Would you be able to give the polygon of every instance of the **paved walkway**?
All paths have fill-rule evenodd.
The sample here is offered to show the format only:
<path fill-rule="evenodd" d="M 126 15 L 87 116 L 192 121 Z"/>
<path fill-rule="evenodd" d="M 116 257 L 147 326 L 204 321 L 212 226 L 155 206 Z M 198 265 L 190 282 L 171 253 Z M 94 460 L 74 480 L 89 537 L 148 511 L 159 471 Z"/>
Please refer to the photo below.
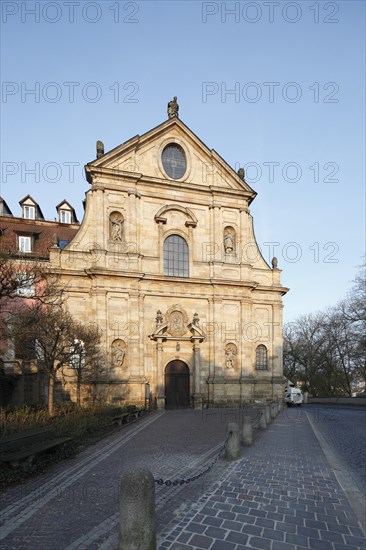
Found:
<path fill-rule="evenodd" d="M 176 487 L 156 486 L 159 549 L 180 550 L 192 549 L 237 550 L 248 548 L 275 550 L 337 550 L 366 549 L 365 540 L 354 512 L 322 449 L 304 409 L 284 409 L 266 431 L 257 434 L 254 445 L 243 449 L 242 458 L 230 464 L 221 458 L 208 473 L 191 483 Z M 242 413 L 255 417 L 257 411 L 187 411 L 153 413 L 146 418 L 107 437 L 74 458 L 54 466 L 43 475 L 1 495 L 0 530 L 0 548 L 10 550 L 115 550 L 117 539 L 119 478 L 129 466 L 138 464 L 150 467 L 155 477 L 170 479 L 191 477 L 203 470 L 217 456 L 225 436 L 226 422 L 239 421 Z M 347 485 L 345 489 L 351 502 L 357 490 Z"/>
<path fill-rule="evenodd" d="M 272 424 L 257 439 L 252 447 L 244 449 L 241 460 L 230 464 L 225 475 L 210 488 L 187 516 L 169 530 L 164 531 L 159 548 L 173 550 L 205 549 L 216 550 L 241 550 L 245 548 L 276 550 L 339 550 L 366 549 L 365 538 L 355 514 L 328 461 L 313 430 L 317 429 L 304 409 L 284 409 Z M 365 496 L 358 493 L 357 487 L 347 485 L 346 489 L 351 500 L 357 500 L 361 497 L 363 504 L 361 515 L 365 518 Z"/>

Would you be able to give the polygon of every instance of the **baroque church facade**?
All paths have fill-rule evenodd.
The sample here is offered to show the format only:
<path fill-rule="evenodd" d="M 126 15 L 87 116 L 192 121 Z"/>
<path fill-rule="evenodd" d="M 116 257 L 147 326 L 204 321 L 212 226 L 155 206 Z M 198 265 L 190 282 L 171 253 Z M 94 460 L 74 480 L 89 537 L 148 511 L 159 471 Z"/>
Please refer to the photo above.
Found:
<path fill-rule="evenodd" d="M 270 399 L 283 399 L 282 334 L 282 296 L 288 291 L 280 284 L 280 271 L 274 257 L 271 268 L 262 257 L 255 239 L 249 207 L 257 193 L 245 182 L 244 169 L 237 173 L 213 150 L 208 148 L 178 117 L 178 106 L 175 99 L 168 104 L 168 119 L 142 136 L 136 136 L 110 151 L 105 153 L 103 142 L 97 142 L 97 158 L 85 166 L 90 189 L 87 194 L 85 215 L 78 232 L 62 250 L 56 243 L 50 250 L 51 266 L 62 273 L 67 283 L 69 311 L 84 323 L 97 322 L 103 334 L 103 344 L 108 353 L 111 370 L 106 384 L 114 401 L 143 402 L 147 385 L 158 409 L 190 406 L 196 407 Z"/>

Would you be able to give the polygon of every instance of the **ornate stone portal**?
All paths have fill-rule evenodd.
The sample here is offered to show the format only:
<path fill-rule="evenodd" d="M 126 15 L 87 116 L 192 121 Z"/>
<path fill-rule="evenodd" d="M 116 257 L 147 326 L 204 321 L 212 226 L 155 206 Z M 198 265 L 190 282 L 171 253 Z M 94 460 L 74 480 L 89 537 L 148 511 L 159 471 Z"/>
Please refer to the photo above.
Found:
<path fill-rule="evenodd" d="M 165 409 L 164 365 L 164 342 L 171 341 L 177 341 L 176 352 L 180 351 L 180 342 L 183 346 L 191 342 L 193 353 L 193 369 L 194 389 L 192 398 L 194 408 L 202 408 L 202 397 L 200 389 L 200 344 L 205 341 L 206 336 L 199 325 L 198 313 L 194 314 L 191 323 L 186 312 L 179 304 L 175 304 L 169 308 L 165 314 L 165 321 L 162 312 L 158 310 L 156 318 L 156 325 L 154 333 L 148 336 L 150 339 L 156 342 L 157 387 L 157 409 Z"/>

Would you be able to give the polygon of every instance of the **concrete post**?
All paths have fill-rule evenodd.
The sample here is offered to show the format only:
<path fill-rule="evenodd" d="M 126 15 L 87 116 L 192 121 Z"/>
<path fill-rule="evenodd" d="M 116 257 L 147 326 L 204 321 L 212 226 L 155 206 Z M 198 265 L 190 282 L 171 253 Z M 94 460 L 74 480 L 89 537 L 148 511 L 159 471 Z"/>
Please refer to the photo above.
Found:
<path fill-rule="evenodd" d="M 265 408 L 266 422 L 268 426 L 271 422 L 271 416 L 270 405 L 266 405 Z"/>
<path fill-rule="evenodd" d="M 118 550 L 156 550 L 155 490 L 154 479 L 152 474 L 147 468 L 132 468 L 123 475 L 121 479 L 120 492 L 120 526 Z"/>
<path fill-rule="evenodd" d="M 239 426 L 235 423 L 227 423 L 227 431 L 226 433 L 228 438 L 225 449 L 225 458 L 228 460 L 236 460 L 240 458 L 240 449 L 239 430 Z"/>
<path fill-rule="evenodd" d="M 251 417 L 249 416 L 244 416 L 243 420 L 242 431 L 242 444 L 246 446 L 251 446 L 253 443 L 253 434 Z"/>
<path fill-rule="evenodd" d="M 260 408 L 259 426 L 260 429 L 266 429 L 267 427 L 266 417 L 266 413 L 265 408 L 262 408 L 261 410 Z"/>

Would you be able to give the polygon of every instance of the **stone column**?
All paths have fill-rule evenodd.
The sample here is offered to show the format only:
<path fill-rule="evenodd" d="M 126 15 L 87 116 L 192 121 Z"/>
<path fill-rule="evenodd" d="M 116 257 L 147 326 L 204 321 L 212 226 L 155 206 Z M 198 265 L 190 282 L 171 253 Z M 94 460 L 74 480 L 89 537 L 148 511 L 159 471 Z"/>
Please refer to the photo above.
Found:
<path fill-rule="evenodd" d="M 165 386 L 164 382 L 163 361 L 163 345 L 161 340 L 157 340 L 156 347 L 157 352 L 156 356 L 157 364 L 157 406 L 158 410 L 165 410 Z"/>
<path fill-rule="evenodd" d="M 195 340 L 193 344 L 194 364 L 194 409 L 202 409 L 202 398 L 200 390 L 200 350 L 199 343 Z"/>

